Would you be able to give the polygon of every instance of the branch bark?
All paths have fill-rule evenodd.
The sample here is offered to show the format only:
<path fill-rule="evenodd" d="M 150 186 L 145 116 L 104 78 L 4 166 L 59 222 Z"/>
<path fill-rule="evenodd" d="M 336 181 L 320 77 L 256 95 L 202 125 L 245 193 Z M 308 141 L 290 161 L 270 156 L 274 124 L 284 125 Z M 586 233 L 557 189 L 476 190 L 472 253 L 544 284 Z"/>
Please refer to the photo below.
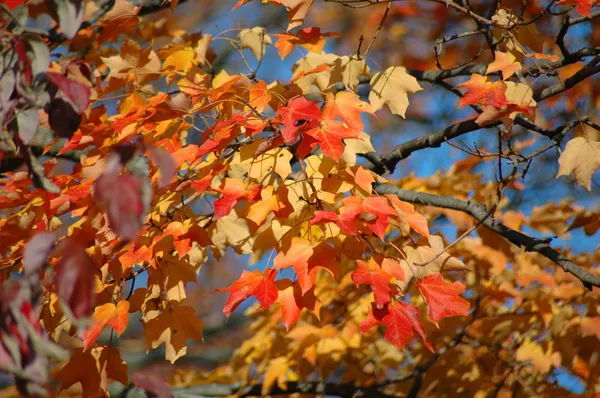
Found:
<path fill-rule="evenodd" d="M 550 246 L 550 239 L 542 239 L 532 237 L 510 228 L 490 217 L 486 218 L 488 211 L 485 206 L 477 202 L 469 200 L 463 200 L 452 197 L 412 191 L 406 190 L 389 185 L 378 185 L 375 189 L 380 194 L 391 194 L 396 195 L 400 199 L 407 202 L 461 211 L 470 215 L 481 222 L 484 226 L 506 239 L 510 242 L 531 252 L 536 252 L 551 260 L 559 266 L 566 272 L 570 273 L 576 277 L 583 283 L 585 287 L 591 290 L 593 286 L 600 287 L 600 277 L 589 272 L 558 252 Z"/>

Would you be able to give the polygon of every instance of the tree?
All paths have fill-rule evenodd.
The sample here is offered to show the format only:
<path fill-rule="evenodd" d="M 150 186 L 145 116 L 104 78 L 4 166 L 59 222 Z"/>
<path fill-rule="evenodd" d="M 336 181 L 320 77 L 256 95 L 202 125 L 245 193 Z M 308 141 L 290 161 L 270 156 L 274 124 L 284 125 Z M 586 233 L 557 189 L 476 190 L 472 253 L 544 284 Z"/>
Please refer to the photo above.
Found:
<path fill-rule="evenodd" d="M 600 274 L 596 235 L 600 225 L 595 174 L 600 165 L 598 106 L 600 99 L 599 5 L 596 0 L 478 1 L 275 0 L 226 2 L 98 0 L 10 0 L 1 4 L 0 132 L 0 370 L 14 376 L 16 390 L 23 394 L 107 395 L 125 396 L 141 389 L 150 395 L 222 396 L 309 395 L 388 397 L 401 396 L 554 396 L 599 394 Z M 161 348 L 170 363 L 186 356 L 188 345 L 203 338 L 204 314 L 214 311 L 211 297 L 221 298 L 219 324 L 242 311 L 253 320 L 228 364 L 212 370 L 183 370 L 165 380 L 128 368 L 118 336 L 141 330 L 147 352 Z M 214 282 L 208 292 L 193 293 L 210 271 Z"/>

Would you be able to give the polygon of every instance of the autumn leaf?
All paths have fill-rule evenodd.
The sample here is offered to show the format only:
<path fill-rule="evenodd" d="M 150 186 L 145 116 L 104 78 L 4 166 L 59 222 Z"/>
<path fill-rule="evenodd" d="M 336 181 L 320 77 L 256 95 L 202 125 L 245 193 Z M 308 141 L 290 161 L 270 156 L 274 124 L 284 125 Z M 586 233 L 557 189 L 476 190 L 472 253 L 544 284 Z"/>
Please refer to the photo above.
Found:
<path fill-rule="evenodd" d="M 215 217 L 223 217 L 229 214 L 233 208 L 240 200 L 245 199 L 249 201 L 255 201 L 260 193 L 260 186 L 253 184 L 248 185 L 243 181 L 238 179 L 226 178 L 222 183 L 220 188 L 215 188 L 215 190 L 223 195 L 222 197 L 216 200 L 214 204 L 215 212 Z"/>
<path fill-rule="evenodd" d="M 351 131 L 362 132 L 364 127 L 361 118 L 361 113 L 368 113 L 374 116 L 374 113 L 370 105 L 360 100 L 357 94 L 350 92 L 342 91 L 335 94 L 335 110 L 337 111 L 337 115 L 344 121 Z"/>
<path fill-rule="evenodd" d="M 203 339 L 202 334 L 203 322 L 197 317 L 196 312 L 193 307 L 183 305 L 171 306 L 167 308 L 158 316 L 144 323 L 144 331 L 147 349 L 154 349 L 165 343 L 165 358 L 172 363 L 187 353 L 187 339 L 199 340 Z"/>
<path fill-rule="evenodd" d="M 145 193 L 146 185 L 145 181 L 140 176 L 130 173 L 125 173 L 117 175 L 104 173 L 95 183 L 94 190 L 95 196 L 106 206 L 110 225 L 112 229 L 126 240 L 133 241 L 136 239 L 138 231 L 142 225 L 143 219 L 148 211 L 147 194 Z"/>
<path fill-rule="evenodd" d="M 352 280 L 357 287 L 361 284 L 366 284 L 370 286 L 373 292 L 375 300 L 375 304 L 378 306 L 383 306 L 391 301 L 390 295 L 391 291 L 389 285 L 391 281 L 391 276 L 381 268 L 381 266 L 372 258 L 367 262 L 360 260 L 357 261 L 357 269 L 352 272 Z"/>
<path fill-rule="evenodd" d="M 227 317 L 245 300 L 250 296 L 254 296 L 260 303 L 263 309 L 267 309 L 274 303 L 278 296 L 278 291 L 274 281 L 277 273 L 274 269 L 267 269 L 264 274 L 257 270 L 251 272 L 244 270 L 240 278 L 229 287 L 225 288 L 217 289 L 216 292 L 228 291 L 230 295 L 227 302 L 224 307 L 223 311 Z"/>
<path fill-rule="evenodd" d="M 75 318 L 79 319 L 87 316 L 91 313 L 93 296 L 95 283 L 95 274 L 96 270 L 91 259 L 79 242 L 73 237 L 68 237 L 60 242 L 58 250 L 59 260 L 55 268 L 54 282 L 55 282 L 57 295 L 67 304 Z"/>
<path fill-rule="evenodd" d="M 284 127 L 281 132 L 284 142 L 288 145 L 294 144 L 299 139 L 300 133 L 318 124 L 318 121 L 321 116 L 321 110 L 312 102 L 307 100 L 303 97 L 299 97 L 289 102 L 287 106 L 278 109 L 276 114 L 281 117 Z"/>
<path fill-rule="evenodd" d="M 96 396 L 100 393 L 107 394 L 108 380 L 111 379 L 127 385 L 128 381 L 127 371 L 128 367 L 122 359 L 118 349 L 115 347 L 100 345 L 87 350 L 76 348 L 73 352 L 70 361 L 58 372 L 56 379 L 62 384 L 62 388 L 65 389 L 77 383 L 81 383 L 82 389 L 82 396 L 89 397 Z"/>
<path fill-rule="evenodd" d="M 308 12 L 313 4 L 315 0 L 279 0 L 282 5 L 288 10 L 288 18 L 289 22 L 287 30 L 289 31 L 294 28 L 303 24 L 304 21 L 307 16 Z"/>
<path fill-rule="evenodd" d="M 406 110 L 409 104 L 408 95 L 423 90 L 415 78 L 407 73 L 405 67 L 391 67 L 382 72 L 377 73 L 370 79 L 371 89 L 369 96 L 369 100 L 374 112 L 382 108 L 386 103 L 392 113 L 405 117 Z"/>
<path fill-rule="evenodd" d="M 240 46 L 242 49 L 246 48 L 250 50 L 257 60 L 261 60 L 265 54 L 266 49 L 266 45 L 271 45 L 272 41 L 270 36 L 266 34 L 266 29 L 262 27 L 255 27 L 251 29 L 244 29 L 240 31 L 239 36 L 240 42 Z"/>
<path fill-rule="evenodd" d="M 522 69 L 521 63 L 516 61 L 514 55 L 509 52 L 494 51 L 495 58 L 494 62 L 490 63 L 487 67 L 486 75 L 491 73 L 501 71 L 503 80 L 506 80 L 510 77 L 516 72 Z"/>
<path fill-rule="evenodd" d="M 332 32 L 322 33 L 320 28 L 316 27 L 310 27 L 299 30 L 294 34 L 286 33 L 273 35 L 278 39 L 274 46 L 278 49 L 279 55 L 283 59 L 297 46 L 301 46 L 310 52 L 317 53 L 321 53 L 326 43 L 325 38 L 330 37 L 336 38 L 341 36 L 340 34 Z"/>
<path fill-rule="evenodd" d="M 467 88 L 466 92 L 459 101 L 459 107 L 476 104 L 484 106 L 489 106 L 497 108 L 501 108 L 509 103 L 508 102 L 505 97 L 506 86 L 504 82 L 500 81 L 494 82 L 490 82 L 487 77 L 474 73 L 468 81 L 457 86 L 459 88 Z"/>
<path fill-rule="evenodd" d="M 468 302 L 459 296 L 464 290 L 464 286 L 459 282 L 449 283 L 444 281 L 440 274 L 431 274 L 419 281 L 417 285 L 427 305 L 428 314 L 430 319 L 437 325 L 437 321 L 450 316 L 458 316 L 456 315 L 468 316 L 468 311 L 470 306 Z"/>
<path fill-rule="evenodd" d="M 129 315 L 130 302 L 122 300 L 118 302 L 117 305 L 109 303 L 96 307 L 92 318 L 93 322 L 93 325 L 84 331 L 82 337 L 84 344 L 84 350 L 87 350 L 91 345 L 95 343 L 105 326 L 108 325 L 117 332 L 119 336 L 123 333 L 127 326 Z"/>
<path fill-rule="evenodd" d="M 572 6 L 576 7 L 577 12 L 582 15 L 588 17 L 590 16 L 592 7 L 598 5 L 598 0 L 559 0 L 556 5 L 565 5 Z"/>
<path fill-rule="evenodd" d="M 359 131 L 354 131 L 339 121 L 335 119 L 338 115 L 336 111 L 336 106 L 333 94 L 329 93 L 327 97 L 325 105 L 321 113 L 321 117 L 320 126 L 305 131 L 305 134 L 312 137 L 316 140 L 311 146 L 319 145 L 322 152 L 337 161 L 344 151 L 343 140 L 347 138 L 357 138 L 359 135 Z"/>
<path fill-rule="evenodd" d="M 53 232 L 40 232 L 35 234 L 25 247 L 23 257 L 23 266 L 25 274 L 34 275 L 39 272 L 47 261 L 47 258 L 53 249 L 57 239 L 57 235 Z"/>
<path fill-rule="evenodd" d="M 591 183 L 592 177 L 598 168 L 600 168 L 600 142 L 591 141 L 584 137 L 575 137 L 569 141 L 559 158 L 559 168 L 557 178 L 561 176 L 573 174 L 575 179 L 578 184 L 584 187 L 587 191 L 591 191 Z"/>
<path fill-rule="evenodd" d="M 562 358 L 560 352 L 553 352 L 553 342 L 550 343 L 546 352 L 544 352 L 542 346 L 534 341 L 527 338 L 519 347 L 516 351 L 516 360 L 522 362 L 530 362 L 537 371 L 542 374 L 548 373 L 552 367 L 560 367 Z"/>
<path fill-rule="evenodd" d="M 371 328 L 381 323 L 386 327 L 384 338 L 399 348 L 404 348 L 406 341 L 414 335 L 414 330 L 420 336 L 424 344 L 429 350 L 433 351 L 431 344 L 427 341 L 424 327 L 421 322 L 418 308 L 409 305 L 402 302 L 395 301 L 379 309 L 375 302 L 370 309 L 366 319 L 361 323 L 360 328 L 361 332 L 364 333 Z"/>

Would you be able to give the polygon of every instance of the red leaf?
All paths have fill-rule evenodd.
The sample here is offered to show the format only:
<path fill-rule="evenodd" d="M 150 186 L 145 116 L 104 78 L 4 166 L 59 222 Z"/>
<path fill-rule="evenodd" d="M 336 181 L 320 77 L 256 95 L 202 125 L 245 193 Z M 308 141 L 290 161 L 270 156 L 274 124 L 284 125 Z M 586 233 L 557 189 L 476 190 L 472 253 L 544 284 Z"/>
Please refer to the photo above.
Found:
<path fill-rule="evenodd" d="M 95 288 L 95 280 L 94 276 L 96 271 L 91 260 L 84 248 L 77 243 L 74 238 L 69 237 L 62 241 L 60 245 L 60 260 L 56 266 L 54 279 L 56 286 L 56 293 L 69 307 L 76 319 L 88 316 L 91 312 L 92 306 L 93 293 Z"/>
<path fill-rule="evenodd" d="M 314 103 L 307 100 L 303 97 L 299 97 L 289 102 L 287 106 L 280 108 L 276 113 L 281 117 L 284 127 L 280 132 L 286 145 L 291 145 L 293 144 L 298 140 L 299 132 L 313 127 L 317 125 L 321 114 L 320 110 Z"/>
<path fill-rule="evenodd" d="M 66 96 L 73 108 L 78 114 L 82 114 L 88 107 L 90 103 L 90 99 L 91 91 L 89 87 L 81 83 L 55 72 L 47 72 L 46 74 L 50 81 L 55 84 L 60 91 Z"/>
<path fill-rule="evenodd" d="M 460 297 L 459 294 L 463 293 L 465 289 L 461 282 L 447 283 L 438 272 L 427 276 L 417 283 L 417 285 L 428 307 L 429 318 L 437 325 L 437 321 L 446 317 L 459 315 L 468 316 L 468 312 L 470 305 L 467 301 Z"/>
<path fill-rule="evenodd" d="M 25 3 L 26 0 L 3 0 L 2 3 L 7 5 L 10 10 L 12 10 L 18 6 Z"/>
<path fill-rule="evenodd" d="M 332 93 L 328 93 L 325 105 L 323 109 L 320 124 L 306 131 L 305 134 L 313 137 L 316 141 L 313 146 L 319 145 L 323 154 L 328 156 L 335 160 L 339 159 L 344 150 L 343 139 L 350 138 L 359 138 L 360 131 L 353 130 L 342 122 L 335 120 L 340 114 L 334 102 L 334 97 Z"/>
<path fill-rule="evenodd" d="M 134 241 L 140 228 L 141 228 L 147 208 L 144 189 L 144 183 L 143 178 L 135 174 L 127 173 L 116 175 L 105 173 L 96 180 L 94 192 L 96 197 L 106 205 L 110 226 L 115 232 L 128 241 Z"/>
<path fill-rule="evenodd" d="M 57 238 L 56 234 L 53 232 L 40 232 L 35 234 L 25 247 L 23 257 L 23 266 L 25 275 L 32 275 L 38 273 L 45 263 L 56 242 Z"/>
<path fill-rule="evenodd" d="M 380 307 L 390 302 L 390 294 L 391 292 L 389 284 L 391 278 L 389 274 L 382 270 L 379 264 L 371 257 L 367 262 L 361 260 L 357 260 L 357 269 L 352 273 L 351 277 L 356 286 L 363 284 L 369 285 L 373 290 L 376 305 Z"/>
<path fill-rule="evenodd" d="M 339 221 L 339 217 L 335 212 L 331 212 L 327 211 L 318 210 L 314 212 L 314 216 L 312 220 L 311 218 L 310 225 L 312 225 L 321 224 L 330 222 L 334 222 L 335 223 Z"/>
<path fill-rule="evenodd" d="M 300 285 L 302 288 L 302 292 L 305 292 L 311 288 L 315 281 L 311 282 L 308 273 L 308 260 L 313 253 L 312 245 L 308 240 L 296 237 L 292 238 L 290 246 L 287 251 L 278 253 L 274 260 L 274 269 L 280 269 L 294 267 L 299 280 Z"/>
<path fill-rule="evenodd" d="M 369 329 L 381 323 L 386 326 L 385 339 L 389 341 L 400 348 L 404 348 L 405 342 L 414 335 L 413 330 L 421 337 L 425 346 L 433 352 L 431 344 L 427 341 L 425 331 L 420 319 L 418 308 L 409 305 L 402 302 L 392 302 L 383 308 L 379 309 L 374 302 L 366 319 L 361 323 L 360 328 L 361 333 L 365 333 Z"/>
<path fill-rule="evenodd" d="M 260 303 L 263 309 L 267 309 L 274 303 L 278 296 L 278 291 L 274 281 L 277 273 L 274 269 L 266 269 L 264 276 L 259 270 L 251 271 L 244 270 L 240 278 L 229 287 L 215 290 L 217 292 L 226 291 L 230 293 L 229 299 L 225 305 L 223 311 L 227 317 L 245 300 L 250 296 L 254 296 Z"/>

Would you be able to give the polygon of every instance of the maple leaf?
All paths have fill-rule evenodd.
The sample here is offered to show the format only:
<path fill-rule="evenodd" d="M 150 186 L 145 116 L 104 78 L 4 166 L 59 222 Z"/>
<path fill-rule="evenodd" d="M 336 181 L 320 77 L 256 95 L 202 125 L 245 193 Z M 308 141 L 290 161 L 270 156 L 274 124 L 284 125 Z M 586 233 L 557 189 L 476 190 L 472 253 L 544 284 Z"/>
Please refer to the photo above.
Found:
<path fill-rule="evenodd" d="M 294 34 L 286 33 L 273 35 L 278 39 L 275 45 L 282 60 L 297 46 L 300 46 L 306 49 L 310 52 L 317 53 L 321 53 L 326 43 L 325 38 L 328 37 L 332 37 L 336 38 L 341 36 L 340 34 L 332 32 L 322 33 L 319 27 L 310 27 L 299 30 Z"/>
<path fill-rule="evenodd" d="M 143 50 L 138 43 L 133 40 L 126 38 L 120 50 L 120 55 L 109 57 L 101 57 L 104 64 L 110 68 L 109 78 L 125 79 L 132 75 L 139 84 L 144 84 L 158 78 L 161 66 L 160 61 L 156 53 L 150 48 Z"/>
<path fill-rule="evenodd" d="M 497 108 L 501 108 L 509 104 L 505 96 L 506 85 L 503 81 L 490 82 L 487 77 L 474 73 L 468 81 L 457 86 L 459 88 L 466 88 L 467 90 L 459 102 L 459 108 L 468 105 L 474 105 L 491 106 Z"/>
<path fill-rule="evenodd" d="M 119 336 L 123 333 L 127 326 L 128 321 L 130 302 L 123 300 L 117 303 L 117 305 L 111 303 L 107 303 L 96 308 L 93 315 L 93 325 L 84 331 L 82 337 L 84 344 L 84 350 L 86 350 L 94 343 L 95 343 L 105 326 L 108 325 L 117 332 Z"/>
<path fill-rule="evenodd" d="M 360 132 L 351 129 L 339 121 L 335 119 L 338 115 L 334 98 L 333 93 L 328 93 L 325 105 L 321 113 L 321 120 L 319 126 L 305 131 L 305 134 L 313 137 L 317 141 L 310 146 L 320 145 L 322 153 L 338 161 L 344 150 L 343 139 L 350 138 L 357 138 Z"/>
<path fill-rule="evenodd" d="M 353 271 L 351 277 L 356 286 L 362 284 L 366 284 L 370 286 L 374 295 L 376 305 L 381 307 L 391 301 L 390 296 L 391 291 L 389 284 L 391 280 L 391 276 L 381 268 L 381 267 L 372 257 L 366 262 L 361 260 L 357 260 L 357 270 Z"/>
<path fill-rule="evenodd" d="M 54 232 L 39 232 L 34 235 L 25 247 L 23 257 L 23 267 L 25 275 L 34 275 L 38 273 L 46 263 L 48 255 L 50 254 L 58 238 Z"/>
<path fill-rule="evenodd" d="M 503 80 L 505 80 L 512 76 L 514 73 L 522 69 L 522 66 L 520 62 L 516 62 L 514 55 L 509 52 L 494 51 L 495 60 L 487 66 L 486 76 L 487 75 L 494 72 L 501 71 Z"/>
<path fill-rule="evenodd" d="M 374 113 L 370 105 L 360 100 L 358 96 L 354 93 L 345 91 L 341 91 L 335 94 L 335 111 L 339 117 L 343 120 L 351 131 L 354 131 L 359 133 L 363 131 L 363 124 L 361 120 L 361 113 L 368 113 L 374 116 Z"/>
<path fill-rule="evenodd" d="M 298 321 L 301 311 L 305 308 L 313 312 L 319 318 L 320 307 L 320 303 L 314 294 L 314 287 L 304 293 L 303 293 L 298 281 L 293 282 L 287 278 L 276 282 L 277 287 L 279 291 L 276 302 L 281 306 L 281 314 L 284 324 L 288 331 Z"/>
<path fill-rule="evenodd" d="M 119 350 L 115 347 L 100 345 L 87 350 L 80 348 L 74 349 L 69 362 L 57 373 L 56 378 L 62 384 L 62 388 L 65 389 L 77 383 L 81 383 L 82 389 L 82 396 L 89 397 L 97 396 L 101 391 L 104 396 L 108 394 L 107 388 L 109 379 L 117 381 L 125 385 L 128 385 L 127 365 L 121 358 Z"/>
<path fill-rule="evenodd" d="M 249 93 L 249 104 L 258 112 L 263 112 L 271 100 L 272 97 L 264 80 L 262 80 L 257 83 L 250 86 Z"/>
<path fill-rule="evenodd" d="M 91 91 L 89 87 L 79 82 L 54 72 L 47 72 L 46 75 L 51 82 L 56 85 L 60 93 L 64 94 L 64 99 L 68 100 L 70 105 L 72 106 L 76 113 L 81 114 L 87 109 L 90 103 L 90 99 Z"/>
<path fill-rule="evenodd" d="M 188 47 L 183 49 L 175 51 L 168 55 L 163 63 L 162 68 L 164 70 L 177 70 L 186 71 L 190 69 L 193 64 L 194 59 L 196 54 L 193 48 Z"/>
<path fill-rule="evenodd" d="M 430 350 L 433 351 L 431 344 L 427 341 L 425 330 L 421 322 L 419 309 L 402 302 L 394 301 L 381 308 L 380 308 L 373 302 L 366 319 L 361 323 L 360 328 L 361 332 L 364 333 L 371 328 L 381 323 L 386 327 L 384 338 L 399 348 L 404 348 L 406 341 L 414 335 L 413 331 L 416 331 L 423 341 L 424 345 Z"/>
<path fill-rule="evenodd" d="M 409 104 L 408 95 L 422 90 L 422 88 L 414 77 L 408 74 L 404 67 L 389 67 L 386 71 L 377 73 L 372 77 L 370 82 L 371 88 L 369 99 L 373 111 L 377 111 L 382 108 L 386 103 L 392 113 L 405 117 L 406 110 Z"/>
<path fill-rule="evenodd" d="M 559 158 L 559 168 L 557 178 L 561 176 L 573 174 L 575 179 L 578 184 L 584 187 L 587 191 L 591 191 L 591 181 L 594 174 L 600 167 L 600 142 L 591 141 L 584 137 L 575 137 L 569 141 Z"/>
<path fill-rule="evenodd" d="M 251 29 L 244 29 L 240 31 L 239 35 L 240 43 L 240 47 L 243 49 L 248 48 L 252 52 L 256 59 L 260 61 L 263 57 L 265 55 L 266 45 L 271 45 L 272 41 L 270 36 L 266 34 L 266 29 L 263 27 L 255 27 Z"/>
<path fill-rule="evenodd" d="M 284 127 L 281 131 L 282 138 L 287 145 L 295 144 L 301 132 L 309 128 L 316 126 L 321 116 L 321 110 L 314 104 L 316 103 L 307 100 L 303 97 L 299 97 L 289 102 L 287 106 L 279 108 L 277 111 L 277 115 L 281 117 Z"/>
<path fill-rule="evenodd" d="M 105 173 L 95 181 L 94 194 L 100 201 L 106 204 L 109 222 L 113 230 L 127 240 L 132 241 L 136 239 L 138 231 L 142 225 L 149 206 L 149 196 L 145 193 L 146 183 L 140 176 L 130 173 L 125 173 L 118 175 L 110 173 Z"/>
<path fill-rule="evenodd" d="M 288 20 L 289 22 L 287 30 L 289 31 L 294 28 L 303 24 L 304 20 L 307 15 L 309 10 L 313 4 L 315 0 L 276 0 L 281 4 L 288 10 Z"/>
<path fill-rule="evenodd" d="M 154 349 L 165 343 L 165 355 L 166 359 L 173 363 L 179 358 L 187 353 L 187 339 L 202 340 L 202 334 L 203 322 L 197 317 L 196 312 L 193 307 L 182 305 L 175 306 L 170 304 L 160 315 L 144 323 L 144 331 L 147 349 Z"/>
<path fill-rule="evenodd" d="M 223 196 L 215 201 L 214 205 L 216 218 L 227 216 L 235 206 L 241 199 L 245 199 L 249 201 L 255 201 L 260 193 L 261 187 L 255 184 L 247 184 L 243 181 L 238 179 L 226 178 L 222 183 L 220 188 L 215 188 L 214 190 L 223 194 Z"/>
<path fill-rule="evenodd" d="M 599 4 L 599 0 L 559 0 L 556 5 L 567 5 L 576 7 L 577 12 L 582 15 L 588 17 L 591 15 L 591 8 Z"/>
<path fill-rule="evenodd" d="M 227 317 L 245 300 L 250 296 L 254 296 L 260 303 L 263 310 L 268 308 L 274 303 L 278 296 L 278 291 L 274 281 L 277 273 L 274 269 L 266 269 L 264 274 L 257 270 L 251 272 L 244 270 L 240 278 L 229 287 L 215 290 L 215 292 L 220 292 L 227 291 L 230 295 L 224 307 L 223 311 Z"/>
<path fill-rule="evenodd" d="M 418 288 L 427 304 L 429 318 L 437 325 L 437 321 L 450 316 L 458 316 L 456 315 L 468 316 L 468 311 L 470 306 L 469 302 L 458 296 L 466 289 L 460 282 L 449 283 L 444 281 L 441 275 L 436 273 L 427 276 L 417 283 Z"/>
<path fill-rule="evenodd" d="M 88 316 L 91 312 L 93 295 L 95 283 L 95 274 L 96 270 L 89 256 L 85 250 L 75 238 L 72 236 L 61 241 L 58 250 L 59 260 L 55 268 L 54 281 L 56 285 L 56 293 L 67 305 L 76 319 Z"/>

